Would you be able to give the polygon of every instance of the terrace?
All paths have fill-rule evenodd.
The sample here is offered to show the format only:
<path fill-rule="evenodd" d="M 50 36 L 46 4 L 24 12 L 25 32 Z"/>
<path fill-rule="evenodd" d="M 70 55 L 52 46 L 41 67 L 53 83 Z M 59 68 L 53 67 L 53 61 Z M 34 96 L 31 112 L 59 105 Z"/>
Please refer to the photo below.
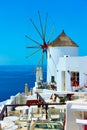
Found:
<path fill-rule="evenodd" d="M 51 127 L 58 127 L 55 125 L 59 125 L 60 121 L 61 123 L 61 127 L 65 126 L 64 125 L 64 111 L 62 112 L 63 116 L 62 120 L 60 117 L 61 113 L 59 110 L 59 113 L 56 113 L 58 109 L 62 109 L 64 107 L 58 108 L 58 107 L 62 105 L 63 106 L 67 103 L 61 102 L 60 103 L 54 102 L 46 102 L 44 98 L 38 93 L 36 93 L 37 97 L 37 99 L 33 100 L 28 100 L 27 99 L 26 104 L 17 104 L 5 105 L 2 110 L 0 114 L 0 119 L 2 123 L 3 120 L 6 124 L 5 120 L 7 116 L 8 117 L 12 120 L 11 118 L 15 119 L 15 121 L 11 121 L 16 123 L 14 124 L 18 127 L 15 129 L 20 130 L 22 130 L 22 128 L 25 128 L 25 130 L 27 129 L 31 129 L 32 128 L 31 124 L 32 122 L 36 123 L 34 122 L 38 122 L 43 125 L 45 120 L 51 124 L 51 125 L 47 125 L 50 126 L 56 121 L 54 120 L 58 121 L 56 122 L 58 123 Z M 18 107 L 22 108 L 19 111 L 15 109 Z M 11 111 L 9 111 L 9 108 L 11 108 Z M 35 129 L 37 129 L 36 126 L 37 126 L 36 124 Z M 52 111 L 54 111 L 53 115 L 52 112 Z M 57 106 L 57 108 L 54 107 Z M 61 129 L 62 130 L 65 128 Z M 27 109 L 24 109 L 25 108 Z M 16 118 L 17 117 L 19 118 Z"/>

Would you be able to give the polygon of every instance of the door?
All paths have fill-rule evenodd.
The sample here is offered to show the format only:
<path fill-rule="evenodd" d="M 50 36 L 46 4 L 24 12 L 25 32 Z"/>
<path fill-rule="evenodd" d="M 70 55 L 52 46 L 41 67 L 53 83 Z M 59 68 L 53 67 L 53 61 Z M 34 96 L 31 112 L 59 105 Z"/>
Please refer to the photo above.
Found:
<path fill-rule="evenodd" d="M 62 71 L 61 78 L 62 79 L 61 82 L 62 86 L 62 90 L 65 91 L 66 89 L 65 76 L 65 71 Z"/>

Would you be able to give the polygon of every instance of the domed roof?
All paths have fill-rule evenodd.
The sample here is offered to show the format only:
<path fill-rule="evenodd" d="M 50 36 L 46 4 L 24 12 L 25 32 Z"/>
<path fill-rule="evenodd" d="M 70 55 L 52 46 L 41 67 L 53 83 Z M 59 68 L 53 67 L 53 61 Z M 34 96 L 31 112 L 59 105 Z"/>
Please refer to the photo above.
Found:
<path fill-rule="evenodd" d="M 54 47 L 59 46 L 69 46 L 78 47 L 78 45 L 73 41 L 65 34 L 64 29 L 61 34 L 52 42 L 47 46 L 51 47 L 50 46 Z"/>

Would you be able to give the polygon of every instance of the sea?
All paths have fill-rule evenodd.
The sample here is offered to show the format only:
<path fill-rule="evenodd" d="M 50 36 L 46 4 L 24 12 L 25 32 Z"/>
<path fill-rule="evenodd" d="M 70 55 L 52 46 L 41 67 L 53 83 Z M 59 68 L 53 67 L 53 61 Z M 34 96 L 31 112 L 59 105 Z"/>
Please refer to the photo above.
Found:
<path fill-rule="evenodd" d="M 18 93 L 22 93 L 24 92 L 24 88 L 26 87 L 24 87 L 26 83 L 28 84 L 28 88 L 29 90 L 34 87 L 36 79 L 36 68 L 35 70 L 36 66 L 34 65 L 1 65 L 0 68 L 0 102 L 4 101 L 11 98 L 10 97 L 10 96 L 14 96 Z M 44 66 L 43 69 L 43 82 L 47 81 L 46 80 L 46 66 Z"/>

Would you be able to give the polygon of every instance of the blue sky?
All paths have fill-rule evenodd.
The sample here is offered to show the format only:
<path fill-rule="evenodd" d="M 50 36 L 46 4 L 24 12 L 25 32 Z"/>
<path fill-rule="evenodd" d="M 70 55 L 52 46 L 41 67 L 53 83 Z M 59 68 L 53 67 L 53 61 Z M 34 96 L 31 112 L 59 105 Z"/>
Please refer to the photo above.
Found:
<path fill-rule="evenodd" d="M 38 11 L 39 9 L 41 16 L 43 22 L 44 20 L 47 12 L 48 14 L 48 21 L 49 27 L 47 31 L 47 35 L 51 31 L 49 31 L 52 26 L 50 25 L 55 25 L 55 28 L 52 39 L 56 38 L 61 32 L 64 28 L 66 34 L 74 41 L 79 45 L 79 55 L 83 56 L 87 54 L 87 1 L 85 0 L 0 0 L 0 65 L 7 65 L 34 64 L 38 61 L 38 56 L 39 58 L 40 53 L 29 59 L 26 59 L 26 56 L 32 52 L 32 50 L 26 48 L 27 45 L 34 45 L 34 43 L 33 43 L 26 38 L 25 35 L 27 35 L 34 39 L 39 41 L 40 42 L 41 42 L 40 38 L 29 20 L 31 17 L 35 23 L 38 27 L 40 29 L 39 25 L 38 16 Z"/>

